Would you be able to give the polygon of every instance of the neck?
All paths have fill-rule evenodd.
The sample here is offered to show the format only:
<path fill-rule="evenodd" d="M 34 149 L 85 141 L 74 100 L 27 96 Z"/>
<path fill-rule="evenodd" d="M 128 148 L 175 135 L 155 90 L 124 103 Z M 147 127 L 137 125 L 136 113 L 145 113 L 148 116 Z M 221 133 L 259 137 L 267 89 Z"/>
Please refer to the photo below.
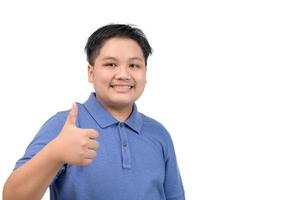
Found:
<path fill-rule="evenodd" d="M 115 106 L 109 105 L 100 100 L 97 96 L 98 101 L 104 106 L 107 111 L 109 111 L 114 118 L 119 121 L 122 122 L 126 121 L 130 115 L 131 114 L 133 105 L 121 106 Z"/>
<path fill-rule="evenodd" d="M 121 122 L 125 122 L 129 117 L 132 111 L 132 106 L 124 107 L 126 108 L 116 108 L 105 106 L 106 109 L 111 113 L 114 118 Z"/>

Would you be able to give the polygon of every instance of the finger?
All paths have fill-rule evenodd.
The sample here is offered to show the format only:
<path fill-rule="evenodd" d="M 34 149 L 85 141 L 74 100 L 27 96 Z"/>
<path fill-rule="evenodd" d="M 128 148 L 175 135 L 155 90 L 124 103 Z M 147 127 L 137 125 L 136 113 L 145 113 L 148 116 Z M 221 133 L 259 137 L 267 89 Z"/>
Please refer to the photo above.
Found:
<path fill-rule="evenodd" d="M 97 154 L 95 150 L 87 149 L 85 153 L 85 159 L 91 159 L 95 158 Z"/>
<path fill-rule="evenodd" d="M 72 104 L 72 108 L 69 113 L 66 120 L 65 124 L 76 126 L 76 121 L 78 110 L 77 105 L 78 104 L 74 103 Z"/>
<path fill-rule="evenodd" d="M 93 129 L 86 129 L 87 133 L 87 136 L 91 139 L 95 139 L 99 136 L 99 132 L 97 130 Z"/>
<path fill-rule="evenodd" d="M 94 160 L 90 159 L 83 159 L 79 165 L 87 165 L 92 164 L 90 163 Z"/>
<path fill-rule="evenodd" d="M 88 148 L 94 150 L 95 150 L 99 148 L 99 142 L 95 140 L 90 140 L 88 144 Z"/>

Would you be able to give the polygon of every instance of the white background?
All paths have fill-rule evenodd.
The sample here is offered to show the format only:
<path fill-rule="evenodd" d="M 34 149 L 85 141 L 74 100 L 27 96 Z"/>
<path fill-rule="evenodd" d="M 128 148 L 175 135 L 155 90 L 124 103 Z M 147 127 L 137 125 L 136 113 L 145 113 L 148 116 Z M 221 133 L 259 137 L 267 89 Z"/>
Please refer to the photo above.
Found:
<path fill-rule="evenodd" d="M 83 48 L 89 35 L 100 26 L 113 22 L 135 24 L 145 32 L 154 50 L 148 65 L 148 83 L 144 94 L 138 102 L 140 111 L 162 122 L 170 132 L 174 141 L 178 160 L 188 200 L 213 200 L 230 199 L 235 200 L 302 199 L 302 108 L 301 104 L 302 100 L 302 8 L 298 1 L 259 0 L 249 1 L 219 1 L 215 0 L 207 1 L 108 1 L 12 1 L 0 2 L 0 89 L 1 93 L 0 114 L 1 129 L 0 150 L 0 185 L 1 189 L 17 160 L 22 156 L 26 147 L 44 122 L 57 111 L 69 109 L 73 101 L 84 102 L 93 88 L 88 84 L 86 72 L 87 64 Z M 43 199 L 49 199 L 47 194 Z"/>

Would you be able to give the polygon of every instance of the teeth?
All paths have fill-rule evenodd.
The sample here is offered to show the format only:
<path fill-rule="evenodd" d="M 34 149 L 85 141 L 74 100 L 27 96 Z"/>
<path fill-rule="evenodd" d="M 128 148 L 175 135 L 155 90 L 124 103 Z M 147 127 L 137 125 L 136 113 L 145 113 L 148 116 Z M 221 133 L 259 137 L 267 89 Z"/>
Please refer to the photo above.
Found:
<path fill-rule="evenodd" d="M 118 87 L 129 88 L 129 89 L 133 87 L 131 86 L 119 85 L 115 85 L 111 87 Z"/>

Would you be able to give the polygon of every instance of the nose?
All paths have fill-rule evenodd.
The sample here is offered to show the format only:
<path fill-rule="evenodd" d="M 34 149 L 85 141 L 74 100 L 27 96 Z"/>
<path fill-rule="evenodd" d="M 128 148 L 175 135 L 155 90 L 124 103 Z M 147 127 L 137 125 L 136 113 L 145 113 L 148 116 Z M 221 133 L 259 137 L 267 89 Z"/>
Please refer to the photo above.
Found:
<path fill-rule="evenodd" d="M 125 65 L 118 67 L 118 69 L 115 77 L 117 78 L 115 79 L 124 80 L 129 80 L 130 78 L 129 68 L 126 66 Z"/>

